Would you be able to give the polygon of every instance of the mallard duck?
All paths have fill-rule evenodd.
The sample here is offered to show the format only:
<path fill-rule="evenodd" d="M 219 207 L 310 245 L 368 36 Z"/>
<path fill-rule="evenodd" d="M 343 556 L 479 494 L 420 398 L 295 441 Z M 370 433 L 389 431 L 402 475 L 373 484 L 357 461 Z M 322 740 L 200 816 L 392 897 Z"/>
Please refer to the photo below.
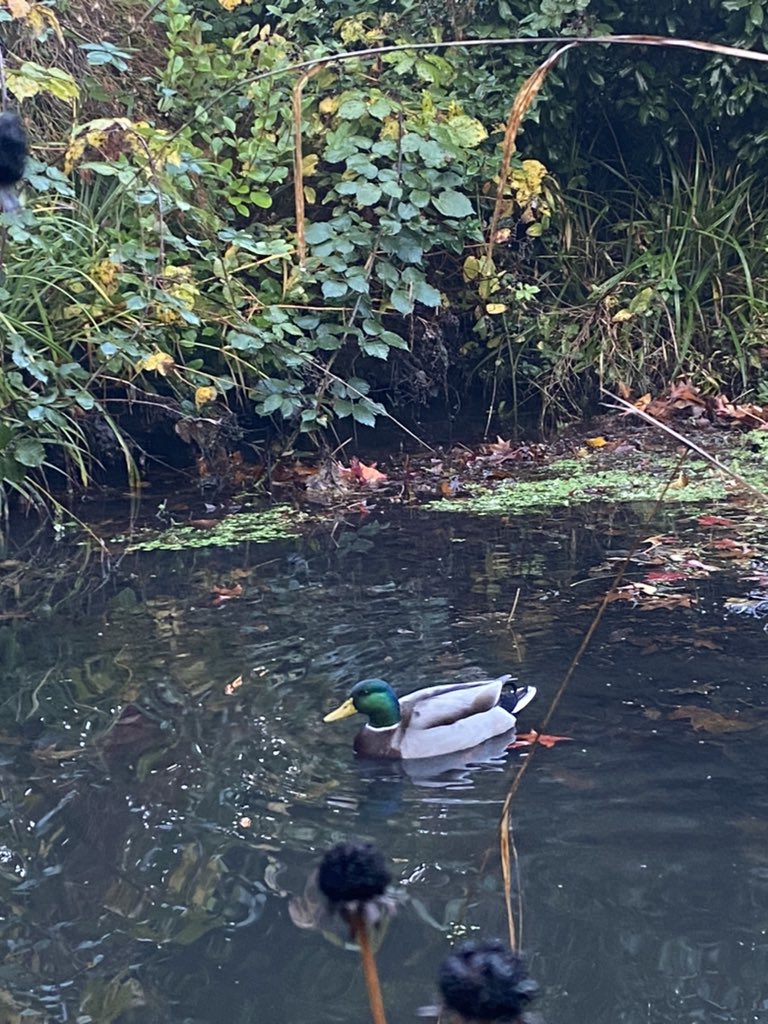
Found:
<path fill-rule="evenodd" d="M 324 723 L 339 720 L 359 712 L 367 715 L 369 719 L 354 739 L 355 753 L 366 757 L 408 759 L 435 757 L 472 748 L 495 736 L 514 730 L 516 722 L 515 713 L 524 707 L 535 697 L 536 689 L 530 686 L 520 687 L 502 694 L 502 687 L 512 679 L 507 675 L 494 679 L 425 688 L 398 698 L 391 686 L 382 679 L 365 679 L 353 686 L 349 697 L 341 706 L 324 717 Z"/>

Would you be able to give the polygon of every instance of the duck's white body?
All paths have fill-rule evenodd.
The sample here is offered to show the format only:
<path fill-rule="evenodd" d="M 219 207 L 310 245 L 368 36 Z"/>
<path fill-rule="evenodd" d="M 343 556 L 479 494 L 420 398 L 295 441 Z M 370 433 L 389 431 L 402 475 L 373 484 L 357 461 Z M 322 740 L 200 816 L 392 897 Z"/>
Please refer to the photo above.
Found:
<path fill-rule="evenodd" d="M 507 675 L 494 679 L 424 688 L 399 698 L 401 721 L 393 726 L 378 729 L 366 724 L 355 738 L 355 749 L 361 756 L 412 759 L 435 757 L 472 748 L 496 736 L 514 731 L 516 723 L 515 713 L 531 702 L 537 693 L 534 687 L 522 687 L 510 694 L 511 711 L 500 706 L 503 686 L 512 679 Z"/>

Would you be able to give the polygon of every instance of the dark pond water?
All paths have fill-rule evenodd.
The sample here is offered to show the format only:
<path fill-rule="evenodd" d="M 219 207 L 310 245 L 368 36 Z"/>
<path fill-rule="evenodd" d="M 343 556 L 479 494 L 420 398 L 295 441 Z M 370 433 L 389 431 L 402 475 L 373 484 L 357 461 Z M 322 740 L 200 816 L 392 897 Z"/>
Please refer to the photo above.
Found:
<path fill-rule="evenodd" d="M 127 557 L 105 585 L 30 620 L 4 622 L 0 633 L 0 944 L 0 1021 L 196 1024 L 362 1022 L 368 1014 L 356 956 L 320 932 L 296 927 L 305 882 L 323 850 L 341 838 L 371 838 L 387 853 L 409 899 L 391 923 L 378 956 L 390 1023 L 414 1020 L 418 1007 L 434 1002 L 436 969 L 457 936 L 506 934 L 496 835 L 500 808 L 523 752 L 478 765 L 435 772 L 357 762 L 350 749 L 356 721 L 323 725 L 320 718 L 363 676 L 384 675 L 401 689 L 511 672 L 540 690 L 522 725 L 538 723 L 589 623 L 608 574 L 605 558 L 626 548 L 638 527 L 629 512 L 591 510 L 536 519 L 470 521 L 426 512 L 320 532 L 301 542 Z M 549 1024 L 624 1024 L 768 1021 L 768 771 L 765 619 L 726 614 L 723 598 L 749 588 L 726 571 L 686 585 L 698 601 L 692 608 L 643 611 L 625 603 L 612 604 L 549 729 L 575 740 L 538 751 L 513 806 L 525 913 L 522 941 L 542 990 L 539 1008 Z M 213 587 L 240 583 L 243 596 L 213 607 Z M 680 704 L 726 717 L 709 719 L 669 718 Z M 690 522 L 655 523 L 652 530 L 686 531 Z"/>

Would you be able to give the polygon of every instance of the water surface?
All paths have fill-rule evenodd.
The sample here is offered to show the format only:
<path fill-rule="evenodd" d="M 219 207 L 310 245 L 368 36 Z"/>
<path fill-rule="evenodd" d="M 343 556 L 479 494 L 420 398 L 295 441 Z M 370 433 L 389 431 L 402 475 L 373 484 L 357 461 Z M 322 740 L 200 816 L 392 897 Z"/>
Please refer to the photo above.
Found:
<path fill-rule="evenodd" d="M 510 673 L 540 689 L 521 725 L 540 720 L 591 619 L 608 575 L 605 557 L 626 549 L 638 528 L 633 513 L 595 508 L 541 517 L 480 521 L 418 512 L 317 530 L 302 541 L 127 557 L 105 583 L 72 602 L 2 626 L 0 701 L 0 940 L 2 948 L 1 1020 L 193 1024 L 360 1022 L 368 1017 L 357 959 L 321 932 L 296 927 L 297 902 L 322 851 L 341 838 L 373 839 L 386 853 L 409 899 L 392 922 L 378 955 L 390 1022 L 414 1020 L 418 1007 L 434 1002 L 436 969 L 457 936 L 506 934 L 496 835 L 500 807 L 522 756 L 519 750 L 477 765 L 433 768 L 359 762 L 351 755 L 355 720 L 323 726 L 321 719 L 362 676 L 383 675 L 400 689 Z M 551 1024 L 625 1024 L 768 1021 L 768 817 L 764 619 L 726 615 L 723 598 L 746 588 L 727 572 L 689 584 L 698 602 L 689 610 L 642 611 L 622 602 L 611 606 L 550 728 L 575 740 L 538 752 L 513 806 L 524 906 L 522 944 L 543 990 L 539 1008 Z M 751 729 L 694 729 L 689 719 L 668 717 L 679 706 L 705 708 Z M 239 585 L 243 595 L 214 607 L 214 587 Z M 687 529 L 667 519 L 653 530 Z"/>

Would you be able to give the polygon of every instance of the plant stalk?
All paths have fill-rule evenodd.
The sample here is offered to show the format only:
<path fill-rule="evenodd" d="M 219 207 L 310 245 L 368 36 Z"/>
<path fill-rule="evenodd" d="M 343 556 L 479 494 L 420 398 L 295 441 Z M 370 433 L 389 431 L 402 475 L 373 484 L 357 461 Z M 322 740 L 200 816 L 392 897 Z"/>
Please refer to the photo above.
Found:
<path fill-rule="evenodd" d="M 373 1024 L 386 1024 L 385 1012 L 378 973 L 366 923 L 361 912 L 355 911 L 350 913 L 348 919 L 353 939 L 357 942 L 360 954 L 364 978 L 367 991 Z"/>

